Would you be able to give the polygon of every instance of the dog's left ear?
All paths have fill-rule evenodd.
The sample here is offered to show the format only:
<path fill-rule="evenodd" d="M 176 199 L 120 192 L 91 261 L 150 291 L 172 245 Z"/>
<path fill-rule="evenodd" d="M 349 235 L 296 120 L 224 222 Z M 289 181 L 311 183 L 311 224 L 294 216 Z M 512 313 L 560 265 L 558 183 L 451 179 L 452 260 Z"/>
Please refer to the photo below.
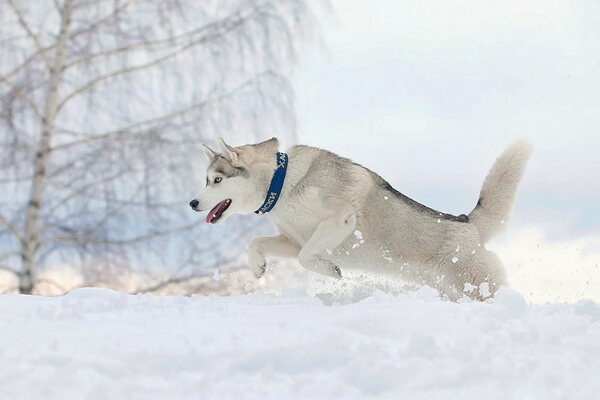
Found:
<path fill-rule="evenodd" d="M 214 151 L 209 147 L 205 144 L 203 144 L 203 151 L 209 162 L 211 162 L 216 156 L 216 152 Z"/>
<path fill-rule="evenodd" d="M 238 155 L 233 147 L 232 147 L 225 143 L 225 141 L 220 137 L 219 137 L 218 141 L 220 149 L 222 152 L 223 156 L 232 162 L 238 161 Z"/>

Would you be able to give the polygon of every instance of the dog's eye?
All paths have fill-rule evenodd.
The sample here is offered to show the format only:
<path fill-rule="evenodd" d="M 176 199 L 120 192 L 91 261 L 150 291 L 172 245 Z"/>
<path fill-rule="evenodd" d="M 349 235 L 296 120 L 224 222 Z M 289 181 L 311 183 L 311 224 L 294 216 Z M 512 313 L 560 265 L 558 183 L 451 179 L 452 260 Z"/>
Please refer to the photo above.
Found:
<path fill-rule="evenodd" d="M 220 177 L 215 177 L 214 182 L 216 184 L 220 183 L 222 180 L 222 178 Z"/>

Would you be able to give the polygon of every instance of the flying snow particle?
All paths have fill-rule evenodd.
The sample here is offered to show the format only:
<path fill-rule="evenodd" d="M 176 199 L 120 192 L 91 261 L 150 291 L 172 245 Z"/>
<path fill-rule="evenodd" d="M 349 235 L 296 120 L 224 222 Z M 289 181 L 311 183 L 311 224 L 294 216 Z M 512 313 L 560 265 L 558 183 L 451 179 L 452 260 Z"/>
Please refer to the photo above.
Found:
<path fill-rule="evenodd" d="M 456 264 L 459 260 L 459 258 L 455 257 L 453 257 L 451 261 L 452 261 L 452 263 Z"/>
<path fill-rule="evenodd" d="M 326 253 L 329 255 L 333 254 L 332 253 L 331 249 L 327 248 L 329 249 L 326 249 Z"/>
<path fill-rule="evenodd" d="M 352 246 L 352 249 L 354 249 L 360 246 L 359 245 L 358 243 L 354 243 Z"/>
<path fill-rule="evenodd" d="M 479 285 L 479 291 L 482 297 L 485 298 L 489 297 L 491 294 L 491 292 L 489 290 L 489 284 L 488 282 L 484 282 Z"/>
<path fill-rule="evenodd" d="M 439 225 L 441 223 L 441 219 L 438 219 L 437 222 Z"/>
<path fill-rule="evenodd" d="M 384 200 L 388 200 L 388 196 L 384 196 Z"/>
<path fill-rule="evenodd" d="M 455 252 L 459 252 L 460 250 L 460 245 L 458 245 L 455 251 Z"/>
<path fill-rule="evenodd" d="M 471 293 L 477 287 L 469 283 L 464 283 L 464 287 L 463 292 Z"/>
<path fill-rule="evenodd" d="M 358 230 L 355 230 L 354 232 L 354 236 L 359 239 L 362 239 L 363 237 L 362 232 Z"/>

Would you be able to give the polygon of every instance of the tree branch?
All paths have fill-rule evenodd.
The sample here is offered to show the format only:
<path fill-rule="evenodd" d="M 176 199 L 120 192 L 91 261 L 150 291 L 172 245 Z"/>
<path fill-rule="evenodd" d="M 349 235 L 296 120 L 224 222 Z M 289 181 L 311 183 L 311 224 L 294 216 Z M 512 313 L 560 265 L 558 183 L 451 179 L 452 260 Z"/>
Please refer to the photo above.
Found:
<path fill-rule="evenodd" d="M 72 61 L 65 66 L 65 69 L 68 69 L 79 64 L 97 59 L 98 58 L 105 57 L 135 50 L 147 50 L 156 49 L 165 46 L 173 47 L 175 41 L 170 38 L 166 38 L 164 39 L 148 42 L 135 43 L 124 46 L 117 47 L 112 49 L 101 51 L 83 56 Z"/>
<path fill-rule="evenodd" d="M 86 144 L 95 141 L 109 139 L 114 139 L 125 136 L 138 134 L 142 135 L 148 132 L 138 130 L 146 127 L 151 128 L 163 122 L 171 121 L 175 118 L 196 110 L 211 104 L 217 103 L 232 97 L 236 95 L 255 80 L 258 79 L 266 73 L 262 73 L 253 79 L 244 83 L 225 93 L 194 104 L 188 107 L 183 108 L 161 116 L 137 122 L 115 130 L 104 132 L 92 132 L 88 133 L 84 132 L 78 132 L 57 128 L 58 132 L 66 133 L 79 136 L 85 136 L 84 138 L 55 146 L 50 150 L 52 152 L 71 148 L 79 145 Z M 271 74 L 268 71 L 266 74 Z"/>
<path fill-rule="evenodd" d="M 45 278 L 38 278 L 40 279 L 35 279 L 36 283 L 46 283 L 51 285 L 58 289 L 58 290 L 62 292 L 62 294 L 65 294 L 70 291 L 68 290 L 57 282 L 51 279 Z"/>
<path fill-rule="evenodd" d="M 47 213 L 47 217 L 42 230 L 46 229 L 48 224 L 48 219 L 55 213 L 57 209 L 64 205 L 71 200 L 93 188 L 99 184 L 106 183 L 119 178 L 132 171 L 129 169 L 125 169 L 113 175 L 89 182 L 73 192 L 59 200 L 48 209 Z"/>
<path fill-rule="evenodd" d="M 33 101 L 26 95 L 20 92 L 16 92 L 16 96 L 21 99 L 26 103 L 27 103 L 36 116 L 41 120 L 43 120 L 43 117 L 40 111 Z"/>
<path fill-rule="evenodd" d="M 8 81 L 11 77 L 19 72 L 31 63 L 39 54 L 45 54 L 49 50 L 56 46 L 53 45 L 36 51 L 28 57 L 25 61 L 2 76 L 0 78 L 0 84 Z"/>
<path fill-rule="evenodd" d="M 5 226 L 8 230 L 10 232 L 20 241 L 22 241 L 22 238 L 17 228 L 5 217 L 1 214 L 0 215 L 0 223 Z"/>
<path fill-rule="evenodd" d="M 238 10 L 222 19 L 188 31 L 183 33 L 151 41 L 144 41 L 121 46 L 80 57 L 72 61 L 65 66 L 66 69 L 84 62 L 87 62 L 97 58 L 118 54 L 124 52 L 136 50 L 147 50 L 159 48 L 165 46 L 169 47 L 180 46 L 184 46 L 183 40 L 187 40 L 190 42 L 201 40 L 203 38 L 192 40 L 194 37 L 205 32 L 218 29 L 222 26 L 238 22 L 242 22 L 250 17 L 252 13 L 243 14 L 242 10 Z M 222 33 L 229 32 L 226 28 Z M 207 36 L 214 37 L 215 33 Z"/>
<path fill-rule="evenodd" d="M 73 32 L 70 39 L 74 39 L 82 35 L 90 33 L 101 27 L 105 23 L 116 17 L 125 11 L 134 1 L 132 0 L 127 0 L 124 4 L 119 7 L 115 8 L 111 13 L 91 24 L 87 27 L 83 29 Z"/>
<path fill-rule="evenodd" d="M 221 22 L 224 26 L 215 32 L 208 34 L 197 39 L 193 40 L 186 44 L 182 44 L 179 48 L 149 62 L 132 66 L 126 67 L 98 77 L 89 81 L 66 96 L 59 104 L 58 109 L 59 111 L 73 98 L 98 85 L 99 84 L 117 77 L 129 74 L 161 64 L 168 60 L 173 58 L 189 49 L 193 47 L 209 41 L 224 34 L 232 31 L 243 25 L 246 20 L 244 17 L 239 17 L 232 21 L 225 20 Z"/>
<path fill-rule="evenodd" d="M 1 294 L 3 295 L 17 290 L 19 288 L 17 287 L 9 287 L 7 288 L 1 292 L 0 293 Z"/>
<path fill-rule="evenodd" d="M 180 266 L 176 271 L 172 273 L 170 277 L 149 287 L 138 289 L 130 293 L 134 294 L 139 293 L 144 293 L 153 292 L 157 290 L 161 289 L 172 284 L 177 284 L 186 282 L 197 278 L 201 278 L 209 276 L 209 274 L 194 274 L 183 277 L 176 277 L 177 274 L 182 271 L 182 269 L 186 267 L 191 260 L 189 259 Z M 235 242 L 240 240 L 246 232 L 244 230 L 240 230 L 234 238 L 230 239 Z M 222 264 L 222 260 L 218 260 L 206 268 L 213 268 L 221 264 Z"/>
<path fill-rule="evenodd" d="M 41 243 L 41 245 L 54 244 L 64 242 L 71 242 L 86 245 L 114 245 L 119 246 L 136 244 L 142 242 L 152 239 L 186 231 L 191 229 L 198 225 L 196 222 L 169 229 L 155 231 L 145 234 L 125 239 L 98 239 L 75 235 L 73 236 L 57 236 L 47 241 Z"/>
<path fill-rule="evenodd" d="M 17 251 L 13 251 L 15 252 L 10 252 L 0 255 L 0 260 L 4 260 L 4 259 L 12 257 L 21 255 L 21 253 Z"/>
<path fill-rule="evenodd" d="M 21 26 L 23 28 L 34 43 L 37 49 L 37 52 L 41 54 L 47 67 L 51 70 L 51 65 L 48 59 L 45 48 L 42 46 L 34 32 L 31 29 L 25 20 L 24 17 L 19 10 L 13 0 L 9 0 L 9 4 L 16 15 Z"/>
<path fill-rule="evenodd" d="M 168 121 L 176 117 L 183 115 L 206 105 L 210 101 L 205 101 L 193 105 L 162 116 L 142 121 L 111 131 L 100 133 L 92 133 L 76 132 L 60 129 L 58 130 L 62 132 L 86 136 L 85 138 L 55 146 L 50 150 L 52 151 L 63 150 L 83 144 L 87 144 L 91 142 L 107 139 L 112 139 L 136 133 L 135 131 L 146 126 L 151 127 L 155 126 L 160 123 Z M 138 134 L 145 134 L 146 131 L 138 132 Z"/>
<path fill-rule="evenodd" d="M 154 292 L 158 290 L 173 284 L 177 284 L 184 283 L 190 281 L 194 279 L 207 277 L 210 275 L 206 273 L 201 273 L 188 276 L 175 278 L 170 278 L 168 279 L 147 287 L 134 290 L 129 293 L 133 294 L 144 293 L 149 293 Z"/>
<path fill-rule="evenodd" d="M 18 277 L 19 275 L 20 277 L 20 272 L 17 271 L 9 267 L 4 265 L 0 265 L 0 271 L 5 271 L 13 274 Z"/>

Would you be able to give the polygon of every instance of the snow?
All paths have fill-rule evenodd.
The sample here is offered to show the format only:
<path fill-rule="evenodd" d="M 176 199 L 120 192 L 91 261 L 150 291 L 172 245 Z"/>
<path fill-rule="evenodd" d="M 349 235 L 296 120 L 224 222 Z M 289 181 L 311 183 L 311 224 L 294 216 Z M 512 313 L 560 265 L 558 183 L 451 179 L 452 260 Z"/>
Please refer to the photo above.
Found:
<path fill-rule="evenodd" d="M 213 273 L 213 280 L 218 281 L 220 280 L 220 269 L 217 268 Z"/>
<path fill-rule="evenodd" d="M 441 301 L 430 288 L 395 295 L 378 292 L 360 301 L 342 300 L 331 305 L 327 296 L 309 296 L 301 289 L 284 291 L 281 295 L 250 294 L 227 297 L 160 297 L 128 295 L 106 289 L 78 289 L 63 297 L 0 296 L 0 383 L 2 399 L 88 399 L 129 398 L 134 399 L 231 398 L 302 399 L 306 398 L 465 399 L 596 399 L 600 386 L 597 374 L 600 368 L 600 306 L 589 299 L 573 303 L 531 305 L 515 290 L 501 289 L 491 303 Z"/>
<path fill-rule="evenodd" d="M 475 286 L 469 283 L 464 283 L 464 287 L 463 291 L 466 293 L 471 293 L 473 290 L 477 289 L 477 286 Z"/>
<path fill-rule="evenodd" d="M 491 294 L 491 292 L 489 290 L 489 284 L 488 282 L 484 282 L 479 285 L 479 291 L 482 297 L 485 298 L 489 297 Z"/>

